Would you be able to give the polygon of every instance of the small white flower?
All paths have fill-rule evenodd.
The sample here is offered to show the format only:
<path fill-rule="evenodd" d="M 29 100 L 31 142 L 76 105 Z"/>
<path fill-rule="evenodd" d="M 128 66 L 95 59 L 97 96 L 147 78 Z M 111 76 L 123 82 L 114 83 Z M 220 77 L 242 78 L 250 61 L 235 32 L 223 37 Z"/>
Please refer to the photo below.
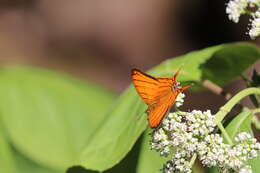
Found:
<path fill-rule="evenodd" d="M 248 4 L 247 0 L 230 0 L 227 5 L 226 12 L 228 15 L 229 19 L 236 23 L 238 23 L 240 16 L 240 15 L 245 13 L 245 10 Z"/>
<path fill-rule="evenodd" d="M 179 93 L 176 99 L 175 103 L 176 107 L 179 107 L 183 105 L 184 101 L 185 94 L 183 93 Z"/>
<path fill-rule="evenodd" d="M 255 150 L 251 150 L 251 152 L 250 153 L 253 158 L 257 157 L 257 151 Z"/>

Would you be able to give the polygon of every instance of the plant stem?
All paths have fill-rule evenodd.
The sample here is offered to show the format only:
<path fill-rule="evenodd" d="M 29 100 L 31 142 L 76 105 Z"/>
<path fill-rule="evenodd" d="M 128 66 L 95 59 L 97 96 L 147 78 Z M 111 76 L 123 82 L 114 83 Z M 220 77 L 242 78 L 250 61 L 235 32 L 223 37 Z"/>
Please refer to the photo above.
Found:
<path fill-rule="evenodd" d="M 231 110 L 240 100 L 249 95 L 256 94 L 260 95 L 260 89 L 258 88 L 248 88 L 246 89 L 245 89 L 240 92 L 230 99 L 225 105 L 221 107 L 219 111 L 218 111 L 216 115 L 215 122 L 217 124 L 221 123 L 221 122 L 226 115 L 227 114 L 231 111 Z"/>
<path fill-rule="evenodd" d="M 223 136 L 228 143 L 228 144 L 233 145 L 232 139 L 231 139 L 223 126 L 221 122 L 217 124 L 218 127 L 223 135 Z"/>
<path fill-rule="evenodd" d="M 190 166 L 191 167 L 192 167 L 197 157 L 197 156 L 196 152 L 192 157 L 189 164 Z"/>
<path fill-rule="evenodd" d="M 224 96 L 225 99 L 228 100 L 231 98 L 231 94 L 223 90 L 223 88 L 222 88 L 216 84 L 209 80 L 205 80 L 201 82 L 202 86 L 203 86 L 208 89 L 214 93 L 218 95 L 220 95 Z"/>

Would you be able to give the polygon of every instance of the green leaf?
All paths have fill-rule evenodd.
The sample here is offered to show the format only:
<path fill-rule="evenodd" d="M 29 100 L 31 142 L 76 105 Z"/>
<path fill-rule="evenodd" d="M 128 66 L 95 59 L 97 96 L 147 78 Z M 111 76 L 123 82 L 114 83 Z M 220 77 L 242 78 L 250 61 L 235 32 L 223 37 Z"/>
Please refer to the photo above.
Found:
<path fill-rule="evenodd" d="M 242 112 L 237 115 L 236 116 L 227 126 L 225 129 L 228 134 L 233 141 L 235 136 L 235 135 L 241 132 L 247 132 L 253 135 L 253 132 L 251 127 L 251 123 L 253 115 L 251 110 L 247 109 L 244 109 Z"/>
<path fill-rule="evenodd" d="M 218 85 L 222 85 L 227 83 L 239 76 L 248 68 L 258 60 L 259 60 L 260 56 L 260 50 L 256 47 L 252 45 L 246 44 L 248 45 L 242 44 L 235 44 L 226 47 L 218 51 L 205 63 L 201 65 L 202 70 L 203 74 L 202 78 L 205 79 L 212 81 Z"/>
<path fill-rule="evenodd" d="M 107 113 L 106 118 L 103 122 L 102 125 L 92 137 L 89 143 L 87 143 L 81 156 L 81 165 L 89 169 L 103 171 L 115 165 L 128 153 L 135 142 L 147 126 L 145 110 L 147 107 L 139 97 L 132 86 L 128 88 Z M 242 54 L 238 56 L 244 61 L 249 60 L 250 63 L 247 63 L 247 67 L 259 58 L 260 52 L 254 45 L 247 43 L 238 43 L 234 44 L 225 44 L 204 49 L 199 51 L 195 51 L 182 56 L 165 61 L 151 70 L 149 74 L 156 76 L 154 77 L 171 76 L 178 69 L 181 67 L 181 74 L 177 77 L 180 82 L 194 81 L 198 83 L 202 81 L 204 76 L 201 69 L 207 69 L 209 66 L 203 66 L 209 59 L 219 57 L 217 56 L 225 57 L 232 60 L 232 63 L 236 63 L 237 59 L 233 58 L 238 55 L 237 50 Z M 220 82 L 222 78 L 225 81 L 232 79 L 240 74 L 236 73 L 232 73 L 232 75 L 224 76 L 216 76 Z M 236 66 L 231 66 L 229 70 L 235 71 Z M 253 58 L 248 59 L 248 55 Z"/>
<path fill-rule="evenodd" d="M 84 83 L 65 75 L 40 69 L 25 67 L 7 67 L 0 69 L 0 98 L 1 96 L 0 112 L 9 138 L 16 149 L 30 159 L 47 167 L 63 171 L 67 168 L 78 163 L 80 153 L 83 146 L 90 141 L 90 137 L 95 131 L 99 124 L 104 118 L 104 112 L 114 100 L 114 96 L 103 89 L 91 83 Z"/>
<path fill-rule="evenodd" d="M 121 162 L 110 169 L 103 172 L 104 173 L 123 173 L 121 172 L 128 173 L 132 173 L 136 172 L 136 169 L 138 158 L 141 145 L 141 142 L 142 136 L 140 140 L 139 138 L 138 140 L 132 149 L 127 155 Z M 97 173 L 97 171 L 93 171 L 85 169 L 82 167 L 78 166 L 74 166 L 70 168 L 65 172 L 68 173 Z"/>
<path fill-rule="evenodd" d="M 51 169 L 44 168 L 37 164 L 33 162 L 19 153 L 15 151 L 14 151 L 13 147 L 9 144 L 7 140 L 4 136 L 4 132 L 3 128 L 1 128 L 0 133 L 0 172 L 7 173 L 62 173 L 62 172 L 50 170 Z"/>
<path fill-rule="evenodd" d="M 25 156 L 20 153 L 16 151 L 13 151 L 17 169 L 20 170 L 16 173 L 63 173 L 63 171 L 52 170 L 42 166 L 25 157 Z"/>
<path fill-rule="evenodd" d="M 5 138 L 1 127 L 0 129 L 0 172 L 7 173 L 18 173 L 16 167 L 13 155 L 10 147 Z"/>
<path fill-rule="evenodd" d="M 162 156 L 161 157 L 159 153 L 151 149 L 150 145 L 151 137 L 149 134 L 151 131 L 147 129 L 145 133 L 144 134 L 144 138 L 142 142 L 141 151 L 139 157 L 137 169 L 136 173 L 159 173 L 163 166 L 167 161 L 168 160 L 170 160 L 170 158 L 167 158 Z"/>
<path fill-rule="evenodd" d="M 101 171 L 105 170 L 111 167 L 120 162 L 121 159 L 126 155 L 142 132 L 146 126 L 146 115 L 144 114 L 145 106 L 142 102 L 135 94 L 134 88 L 132 87 L 123 94 L 115 104 L 116 109 L 112 109 L 107 116 L 102 125 L 98 130 L 90 141 L 86 146 L 82 156 L 81 157 L 81 165 L 85 166 L 86 168 Z"/>

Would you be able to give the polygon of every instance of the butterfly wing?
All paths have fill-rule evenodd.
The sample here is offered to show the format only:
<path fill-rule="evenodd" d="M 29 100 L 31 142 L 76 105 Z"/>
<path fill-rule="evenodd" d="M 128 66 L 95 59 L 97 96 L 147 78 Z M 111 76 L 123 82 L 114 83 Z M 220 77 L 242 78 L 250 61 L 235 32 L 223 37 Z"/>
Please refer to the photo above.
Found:
<path fill-rule="evenodd" d="M 133 69 L 132 72 L 132 80 L 135 87 L 138 93 L 145 103 L 149 105 L 159 102 L 160 98 L 168 94 L 171 90 L 171 88 L 173 81 L 171 78 L 155 78 L 149 75 L 144 73 L 137 69 Z"/>
<path fill-rule="evenodd" d="M 160 123 L 164 117 L 168 112 L 170 108 L 176 99 L 178 93 L 176 92 L 170 91 L 172 92 L 168 92 L 168 94 L 164 96 L 161 97 L 159 102 L 155 105 L 153 105 L 149 106 L 148 111 L 149 114 L 148 119 L 149 124 L 152 128 L 156 128 Z"/>
<path fill-rule="evenodd" d="M 144 101 L 147 105 L 154 104 L 156 101 L 158 88 L 159 82 L 157 79 L 144 73 L 139 70 L 135 69 L 133 69 L 132 72 L 132 80 L 135 87 L 137 91 L 140 96 Z"/>

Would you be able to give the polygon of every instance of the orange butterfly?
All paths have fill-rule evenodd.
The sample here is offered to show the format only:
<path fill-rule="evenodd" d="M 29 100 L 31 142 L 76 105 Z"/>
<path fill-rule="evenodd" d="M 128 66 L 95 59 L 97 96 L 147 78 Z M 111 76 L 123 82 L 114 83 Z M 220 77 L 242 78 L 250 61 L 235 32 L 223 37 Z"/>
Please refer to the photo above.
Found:
<path fill-rule="evenodd" d="M 145 111 L 149 114 L 148 119 L 149 124 L 152 128 L 156 128 L 167 113 L 172 105 L 173 105 L 179 93 L 183 92 L 186 88 L 190 87 L 192 85 L 186 85 L 182 87 L 181 87 L 179 82 L 176 81 L 177 75 L 178 75 L 180 70 L 179 70 L 174 74 L 172 78 L 156 78 L 144 73 L 137 69 L 132 69 L 132 75 L 131 73 L 133 83 L 138 93 L 143 100 L 148 106 L 148 109 Z"/>

